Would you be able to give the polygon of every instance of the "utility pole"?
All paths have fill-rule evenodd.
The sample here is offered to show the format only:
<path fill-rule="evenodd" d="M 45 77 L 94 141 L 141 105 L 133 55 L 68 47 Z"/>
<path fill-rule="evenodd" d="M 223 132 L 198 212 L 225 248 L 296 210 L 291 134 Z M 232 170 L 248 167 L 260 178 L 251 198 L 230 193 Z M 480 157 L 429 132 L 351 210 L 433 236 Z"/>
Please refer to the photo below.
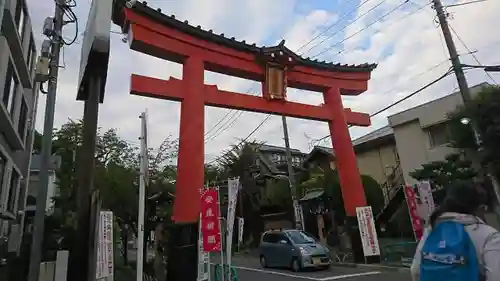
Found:
<path fill-rule="evenodd" d="M 143 112 L 140 116 L 141 122 L 140 150 L 140 165 L 139 186 L 138 219 L 138 235 L 137 239 L 138 244 L 137 251 L 136 279 L 136 281 L 143 281 L 143 272 L 144 248 L 144 224 L 145 216 L 144 218 L 145 200 L 146 178 L 148 172 L 147 143 L 147 113 Z"/>
<path fill-rule="evenodd" d="M 77 167 L 76 171 L 77 181 L 77 226 L 75 236 L 70 254 L 70 267 L 68 280 L 77 281 L 86 281 L 95 280 L 95 235 L 96 221 L 97 217 L 92 215 L 98 207 L 99 202 L 99 198 L 91 199 L 95 196 L 98 196 L 94 189 L 95 159 L 96 139 L 98 124 L 98 119 L 99 99 L 101 91 L 101 77 L 97 74 L 90 77 L 89 86 L 88 99 L 84 103 L 83 126 L 83 140 L 82 145 L 77 153 Z"/>
<path fill-rule="evenodd" d="M 432 0 L 434 9 L 436 10 L 439 22 L 450 56 L 451 63 L 456 76 L 459 88 L 465 107 L 469 106 L 472 100 L 469 88 L 458 53 L 451 34 L 447 19 L 448 15 L 443 6 L 441 0 Z M 486 168 L 487 175 L 491 181 L 498 201 L 500 204 L 500 187 L 492 168 L 488 163 L 485 168 Z M 482 143 L 477 125 L 472 119 L 470 123 L 474 134 L 479 153 L 482 149 Z"/>
<path fill-rule="evenodd" d="M 44 230 L 45 214 L 49 176 L 48 171 L 51 164 L 52 152 L 52 141 L 54 117 L 56 100 L 58 72 L 59 68 L 59 60 L 62 41 L 63 16 L 64 12 L 58 2 L 55 6 L 55 14 L 53 19 L 54 27 L 51 33 L 51 57 L 47 96 L 46 100 L 42 146 L 40 172 L 40 184 L 37 191 L 36 208 L 34 223 L 33 238 L 32 242 L 28 278 L 29 281 L 38 281 L 40 266 L 42 255 L 42 245 L 44 238 Z"/>
<path fill-rule="evenodd" d="M 290 148 L 288 130 L 286 116 L 283 115 L 282 118 L 283 129 L 285 144 L 287 162 L 288 172 L 288 177 L 291 193 L 294 211 L 295 227 L 297 229 L 303 229 L 303 223 L 301 214 L 300 207 L 297 197 L 297 192 L 292 161 L 292 157 Z"/>

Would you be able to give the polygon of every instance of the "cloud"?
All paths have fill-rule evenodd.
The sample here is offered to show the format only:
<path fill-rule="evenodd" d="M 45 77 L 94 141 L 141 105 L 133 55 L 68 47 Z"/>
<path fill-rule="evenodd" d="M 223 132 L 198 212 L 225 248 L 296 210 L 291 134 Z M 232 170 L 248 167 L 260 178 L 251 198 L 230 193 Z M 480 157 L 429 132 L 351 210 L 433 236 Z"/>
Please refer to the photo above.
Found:
<path fill-rule="evenodd" d="M 233 37 L 263 45 L 272 45 L 284 38 L 289 48 L 295 51 L 313 38 L 318 37 L 301 49 L 305 56 L 312 56 L 332 46 L 338 45 L 318 57 L 323 60 L 347 63 L 377 62 L 380 66 L 373 72 L 368 91 L 357 97 L 344 98 L 345 106 L 361 111 L 371 113 L 411 93 L 446 72 L 450 66 L 440 30 L 435 23 L 435 11 L 428 5 L 428 0 L 412 0 L 379 21 L 379 17 L 401 4 L 399 0 L 370 0 L 349 17 L 342 17 L 356 7 L 359 1 L 343 7 L 325 9 L 322 0 L 306 5 L 295 0 L 277 0 L 273 1 L 255 0 L 201 0 L 171 1 L 152 0 L 149 4 L 190 23 Z M 131 72 L 162 78 L 182 76 L 181 66 L 130 51 L 127 44 L 122 43 L 120 34 L 112 34 L 110 66 L 105 101 L 100 110 L 99 123 L 102 128 L 117 128 L 122 137 L 136 144 L 139 133 L 139 113 L 147 108 L 149 115 L 150 146 L 157 146 L 167 136 L 178 137 L 180 108 L 178 103 L 133 96 L 129 94 L 129 80 Z M 469 54 L 472 50 L 481 64 L 500 64 L 500 54 L 497 50 L 500 43 L 500 33 L 482 32 L 500 25 L 500 19 L 495 11 L 500 11 L 500 2 L 492 0 L 448 9 L 452 16 L 450 24 L 460 37 L 454 36 L 463 63 L 480 64 Z M 205 132 L 210 131 L 205 150 L 207 159 L 211 159 L 237 140 L 245 137 L 268 115 L 246 112 L 242 113 L 207 107 L 205 111 Z M 76 94 L 80 51 L 81 45 L 75 44 L 65 48 L 64 59 L 66 66 L 60 73 L 58 89 L 55 126 L 59 126 L 71 118 L 81 118 L 83 108 L 82 103 L 75 100 Z M 351 128 L 351 136 L 356 137 L 387 124 L 386 116 L 450 93 L 456 88 L 456 78 L 449 76 L 428 89 L 395 107 L 373 118 L 371 128 Z M 308 152 L 310 138 L 319 138 L 328 134 L 328 126 L 324 123 L 288 118 L 291 146 Z M 261 89 L 256 83 L 213 73 L 206 73 L 206 84 L 215 84 L 224 89 L 257 94 Z M 273 116 L 250 138 L 282 146 L 281 118 Z M 36 34 L 40 34 L 44 17 L 54 14 L 52 5 L 46 5 L 50 1 L 28 0 Z M 313 104 L 322 103 L 321 95 L 303 91 L 290 90 L 290 100 Z M 75 11 L 80 20 L 80 32 L 84 29 L 90 1 L 79 1 Z M 492 82 L 481 70 L 467 71 L 467 76 L 470 86 L 485 81 Z M 42 129 L 45 99 L 42 95 L 37 121 L 37 128 Z M 353 24 L 348 24 L 379 3 L 381 4 Z M 74 31 L 69 24 L 64 31 L 65 37 L 71 37 Z M 42 40 L 41 36 L 36 39 L 39 47 Z M 499 82 L 500 75 L 492 75 Z M 460 42 L 464 41 L 470 51 Z M 329 31 L 321 33 L 331 26 Z"/>

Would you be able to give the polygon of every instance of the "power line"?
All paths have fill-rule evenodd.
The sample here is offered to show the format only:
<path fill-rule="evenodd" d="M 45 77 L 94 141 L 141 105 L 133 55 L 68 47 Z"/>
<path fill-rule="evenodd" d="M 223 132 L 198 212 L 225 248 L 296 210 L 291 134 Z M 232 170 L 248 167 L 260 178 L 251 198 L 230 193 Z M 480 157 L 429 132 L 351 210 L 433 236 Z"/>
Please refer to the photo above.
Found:
<path fill-rule="evenodd" d="M 443 79 L 449 75 L 454 72 L 453 71 L 451 67 L 448 71 L 436 79 L 420 88 L 419 89 L 389 105 L 379 110 L 372 114 L 370 114 L 370 118 L 378 115 L 395 106 L 412 97 L 433 85 Z M 327 135 L 317 140 L 319 142 L 331 136 Z M 352 126 L 351 124 L 348 128 L 349 128 L 353 127 Z"/>
<path fill-rule="evenodd" d="M 391 10 L 375 20 L 360 30 L 349 36 L 345 38 L 339 42 L 332 45 L 326 49 L 312 56 L 311 58 L 315 58 L 329 51 L 353 37 L 368 29 L 368 28 L 372 26 L 376 23 L 382 20 L 389 15 L 393 13 L 403 6 L 404 5 L 410 1 L 406 0 Z"/>
<path fill-rule="evenodd" d="M 270 113 L 258 126 L 243 139 L 234 147 L 236 148 L 238 147 L 245 142 L 259 129 L 267 122 L 272 115 Z M 220 156 L 215 159 L 205 164 L 208 164 L 206 165 L 216 162 L 222 158 L 224 156 Z"/>
<path fill-rule="evenodd" d="M 61 35 L 61 39 L 64 44 L 69 46 L 75 43 L 78 37 L 79 29 L 78 18 L 74 12 L 72 8 L 75 8 L 77 5 L 75 1 L 76 0 L 67 0 L 62 4 L 61 4 L 63 1 L 54 0 L 55 5 L 56 5 L 63 10 L 64 15 L 69 18 L 69 20 L 65 20 L 63 24 L 63 26 L 69 23 L 75 23 L 75 34 L 73 38 L 70 42 L 65 41 L 63 37 Z"/>
<path fill-rule="evenodd" d="M 205 144 L 213 140 L 219 136 L 220 134 L 217 134 L 218 132 L 222 130 L 221 134 L 222 132 L 223 132 L 232 126 L 238 119 L 243 113 L 243 111 L 237 112 L 239 111 L 234 111 L 234 112 L 233 116 L 229 118 L 225 124 L 220 127 L 209 137 L 207 137 L 207 141 L 206 139 Z M 224 127 L 225 125 L 225 129 Z"/>
<path fill-rule="evenodd" d="M 450 28 L 457 38 L 466 49 L 472 56 L 476 62 L 480 65 L 482 65 L 482 64 L 477 57 L 471 50 L 467 45 L 462 39 L 454 28 L 449 24 L 449 26 Z M 490 78 L 490 79 L 494 84 L 498 84 L 491 74 L 487 72 L 484 73 Z"/>
<path fill-rule="evenodd" d="M 453 4 L 447 5 L 446 8 L 451 7 L 455 7 L 467 5 L 472 4 L 484 2 L 488 1 L 490 0 L 476 0 L 468 2 Z"/>
<path fill-rule="evenodd" d="M 374 6 L 364 13 L 355 18 L 354 20 L 345 26 L 341 29 L 335 32 L 329 36 L 325 38 L 317 44 L 308 49 L 307 52 L 311 51 L 311 50 L 325 42 L 327 40 L 333 37 L 353 24 L 362 18 L 369 13 L 377 8 L 385 2 L 388 0 L 383 0 Z M 363 2 L 363 4 L 365 3 L 367 2 Z"/>
<path fill-rule="evenodd" d="M 317 35 L 304 44 L 300 46 L 297 50 L 297 52 L 317 39 L 331 29 L 336 26 L 344 19 L 358 11 L 359 7 L 360 8 L 365 4 L 371 0 L 365 0 L 358 5 L 352 10 L 348 13 L 344 14 L 339 20 L 332 24 Z M 323 43 L 326 40 L 323 40 L 316 45 L 307 50 L 306 52 L 308 52 L 313 48 Z M 332 35 L 327 38 L 330 38 L 334 35 Z"/>
<path fill-rule="evenodd" d="M 386 27 L 386 28 L 392 26 L 393 24 L 401 21 L 419 12 L 431 4 L 429 2 L 427 5 L 418 7 L 420 8 L 412 12 L 408 13 L 394 21 L 390 22 Z M 357 34 L 353 34 L 351 37 L 351 38 L 357 35 L 359 35 L 362 31 L 366 31 L 367 30 L 369 26 L 368 26 L 363 30 L 359 31 Z M 343 49 L 337 53 L 337 55 L 340 54 L 344 53 L 347 49 L 345 48 Z M 348 39 L 350 39 L 350 38 L 346 38 L 345 41 Z M 412 3 L 411 0 L 410 3 Z"/>
<path fill-rule="evenodd" d="M 225 119 L 232 111 L 233 110 L 229 110 L 214 126 L 205 133 L 205 137 L 209 135 L 218 125 L 222 123 Z M 233 117 L 228 118 L 230 119 Z"/>

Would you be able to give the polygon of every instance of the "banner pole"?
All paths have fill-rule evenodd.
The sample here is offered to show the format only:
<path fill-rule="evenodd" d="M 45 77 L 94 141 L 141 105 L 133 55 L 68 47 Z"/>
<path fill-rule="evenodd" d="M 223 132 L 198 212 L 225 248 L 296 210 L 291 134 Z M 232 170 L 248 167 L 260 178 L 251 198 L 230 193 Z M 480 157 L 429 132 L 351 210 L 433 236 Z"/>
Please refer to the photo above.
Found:
<path fill-rule="evenodd" d="M 221 198 L 220 189 L 221 188 L 217 187 L 218 200 L 217 205 L 219 210 L 220 236 L 221 243 L 220 250 L 220 260 L 221 276 L 221 280 L 219 281 L 224 281 L 224 272 L 225 274 L 224 265 L 224 240 L 223 221 L 224 219 L 221 212 Z"/>

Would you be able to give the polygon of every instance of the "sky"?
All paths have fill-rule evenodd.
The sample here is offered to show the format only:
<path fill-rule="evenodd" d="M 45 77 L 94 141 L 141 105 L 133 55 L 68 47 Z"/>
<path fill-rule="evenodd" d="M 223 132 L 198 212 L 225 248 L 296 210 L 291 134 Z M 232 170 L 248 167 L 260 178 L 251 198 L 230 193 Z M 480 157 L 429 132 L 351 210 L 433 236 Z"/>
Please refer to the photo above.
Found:
<path fill-rule="evenodd" d="M 408 95 L 445 73 L 451 65 L 442 34 L 429 0 L 260 0 L 149 0 L 148 5 L 154 8 L 161 8 L 164 14 L 173 14 L 180 20 L 187 20 L 194 26 L 200 25 L 205 29 L 259 45 L 272 46 L 285 39 L 288 48 L 305 57 L 313 57 L 321 60 L 352 64 L 377 63 L 378 67 L 374 70 L 366 92 L 357 97 L 343 97 L 344 105 L 354 110 L 371 114 Z M 123 42 L 119 27 L 112 24 L 110 62 L 104 103 L 100 106 L 99 125 L 102 129 L 116 128 L 120 136 L 134 145 L 138 143 L 140 132 L 140 113 L 147 109 L 148 113 L 149 147 L 158 147 L 165 138 L 177 139 L 179 132 L 180 103 L 130 95 L 130 75 L 134 73 L 164 79 L 171 77 L 181 78 L 183 66 L 131 51 L 128 44 Z M 474 65 L 500 65 L 500 32 L 493 31 L 500 25 L 500 0 L 486 0 L 482 2 L 446 8 L 455 41 L 463 63 Z M 79 20 L 77 38 L 73 45 L 64 47 L 58 84 L 55 123 L 56 129 L 68 121 L 82 118 L 83 102 L 76 100 L 81 45 L 91 0 L 76 0 L 78 5 L 74 10 Z M 205 114 L 205 162 L 212 161 L 231 145 L 248 136 L 268 115 L 206 107 Z M 350 130 L 351 138 L 356 138 L 387 125 L 387 116 L 449 94 L 457 90 L 455 75 L 450 75 L 422 92 L 372 118 L 372 126 L 363 128 L 357 127 Z M 288 118 L 290 146 L 307 153 L 314 144 L 332 147 L 329 137 L 320 142 L 314 141 L 329 134 L 328 125 L 322 122 Z M 254 95 L 260 95 L 260 86 L 255 82 L 213 73 L 205 72 L 205 84 L 217 84 L 219 88 Z M 248 139 L 284 147 L 282 124 L 280 116 L 272 116 Z M 38 47 L 44 39 L 41 30 L 45 17 L 54 15 L 54 5 L 52 0 L 27 0 Z M 316 105 L 324 102 L 320 93 L 289 89 L 287 100 Z M 478 69 L 465 72 L 470 86 L 484 82 L 495 83 L 500 81 L 500 73 L 487 75 L 483 70 Z M 36 128 L 42 131 L 46 95 L 41 95 L 38 106 Z M 69 24 L 62 30 L 67 42 L 75 36 L 75 25 Z M 471 2 L 472 0 L 444 1 L 445 5 Z"/>

